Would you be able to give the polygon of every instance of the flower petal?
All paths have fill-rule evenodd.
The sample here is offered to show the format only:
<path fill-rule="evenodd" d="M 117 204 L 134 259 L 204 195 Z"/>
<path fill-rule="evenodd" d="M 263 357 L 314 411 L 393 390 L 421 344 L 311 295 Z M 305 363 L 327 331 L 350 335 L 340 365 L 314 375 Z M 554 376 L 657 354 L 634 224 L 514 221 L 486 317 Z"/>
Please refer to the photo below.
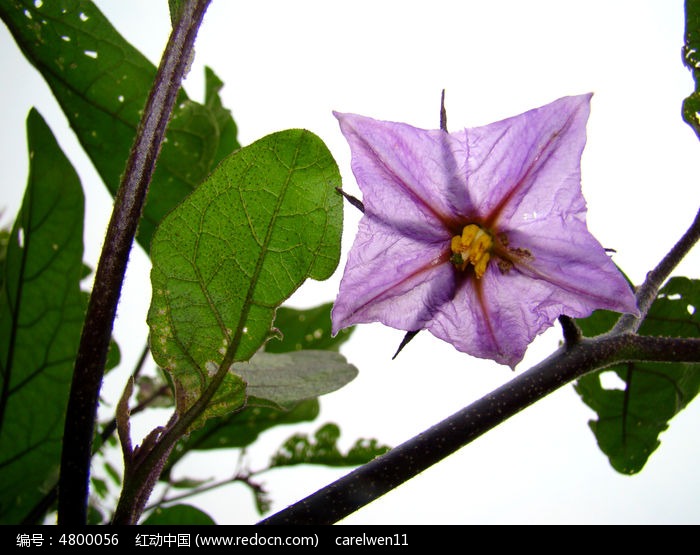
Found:
<path fill-rule="evenodd" d="M 586 140 L 585 130 L 591 94 L 565 98 L 513 118 L 458 133 L 420 130 L 404 124 L 383 122 L 349 114 L 336 114 L 352 151 L 352 167 L 363 194 L 365 213 L 349 257 L 332 315 L 333 333 L 351 324 L 376 321 L 407 331 L 425 329 L 464 352 L 514 367 L 522 358 L 530 342 L 563 314 L 576 318 L 587 316 L 597 308 L 637 313 L 636 300 L 629 285 L 585 225 L 586 205 L 580 187 L 580 159 Z M 486 231 L 494 242 L 490 262 L 480 280 L 471 269 L 459 270 L 450 261 L 452 237 L 470 223 Z"/>
<path fill-rule="evenodd" d="M 349 143 L 352 154 L 352 169 L 363 195 L 363 202 L 366 212 L 373 214 L 404 235 L 421 238 L 434 237 L 436 229 L 457 226 L 456 215 L 468 211 L 470 206 L 466 183 L 466 156 L 464 140 L 440 130 L 422 130 L 406 124 L 380 121 L 358 115 L 335 113 L 343 133 Z"/>
<path fill-rule="evenodd" d="M 580 192 L 580 160 L 586 139 L 586 124 L 589 112 L 591 94 L 559 99 L 547 105 L 492 124 L 467 130 L 468 166 L 467 183 L 474 202 L 479 208 L 483 223 L 488 227 L 500 227 L 502 223 L 517 218 L 524 220 L 549 212 L 585 208 Z"/>
<path fill-rule="evenodd" d="M 595 309 L 605 309 L 619 312 L 638 313 L 635 296 L 629 284 L 597 240 L 590 234 L 581 215 L 572 215 L 566 218 L 541 218 L 509 233 L 508 239 L 513 248 L 527 249 L 532 255 L 515 263 L 516 272 L 535 280 L 545 282 L 562 300 L 561 314 L 566 314 L 572 317 L 586 317 Z M 503 276 L 504 283 L 509 283 L 510 272 Z"/>
<path fill-rule="evenodd" d="M 453 266 L 449 263 L 448 235 L 435 243 L 423 242 L 396 233 L 394 229 L 373 217 L 365 215 L 360 222 L 359 230 L 348 258 L 338 296 L 331 313 L 333 334 L 353 324 L 379 321 L 389 326 L 407 331 L 422 329 L 432 317 L 434 310 L 452 295 L 455 287 Z"/>
<path fill-rule="evenodd" d="M 587 314 L 587 308 L 580 299 L 563 290 L 554 288 L 545 281 L 534 280 L 516 271 L 511 271 L 505 280 L 496 267 L 491 266 L 481 280 L 458 289 L 454 302 L 444 305 L 427 328 L 439 338 L 451 343 L 459 350 L 477 357 L 491 359 L 514 368 L 522 359 L 528 346 L 536 336 L 551 326 L 561 313 L 577 316 Z"/>
<path fill-rule="evenodd" d="M 513 367 L 521 360 L 532 337 L 528 331 L 534 327 L 530 321 L 536 319 L 527 306 L 519 300 L 510 299 L 510 303 L 504 304 L 498 294 L 494 299 L 493 294 L 501 292 L 503 284 L 497 269 L 490 267 L 481 279 L 477 280 L 473 276 L 464 280 L 457 289 L 452 302 L 444 303 L 436 313 L 432 321 L 428 323 L 427 328 L 433 335 L 452 344 L 458 350 L 477 357 L 494 360 L 499 363 Z M 518 293 L 522 294 L 523 290 L 519 288 Z"/>

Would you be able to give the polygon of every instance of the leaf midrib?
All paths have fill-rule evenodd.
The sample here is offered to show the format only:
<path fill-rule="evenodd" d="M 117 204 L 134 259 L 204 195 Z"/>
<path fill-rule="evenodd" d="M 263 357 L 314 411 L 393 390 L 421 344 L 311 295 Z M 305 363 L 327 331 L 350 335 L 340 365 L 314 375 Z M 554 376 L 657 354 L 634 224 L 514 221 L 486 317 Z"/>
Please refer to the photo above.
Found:
<path fill-rule="evenodd" d="M 21 216 L 17 221 L 22 223 L 14 228 L 11 243 L 7 246 L 13 245 L 20 228 L 24 228 L 24 248 L 20 248 L 21 254 L 17 283 L 16 302 L 13 307 L 10 303 L 7 274 L 3 281 L 5 285 L 4 289 L 12 317 L 12 323 L 8 348 L 7 360 L 3 367 L 3 380 L 2 391 L 0 395 L 0 436 L 1 438 L 4 422 L 4 418 L 10 394 L 10 387 L 14 358 L 14 354 L 18 330 L 18 321 L 23 293 L 24 279 L 31 241 L 31 232 L 26 229 L 31 221 L 34 201 L 32 191 L 33 180 L 31 181 L 25 199 L 28 210 L 25 211 L 23 206 Z M 5 264 L 5 272 L 9 268 L 9 264 Z"/>

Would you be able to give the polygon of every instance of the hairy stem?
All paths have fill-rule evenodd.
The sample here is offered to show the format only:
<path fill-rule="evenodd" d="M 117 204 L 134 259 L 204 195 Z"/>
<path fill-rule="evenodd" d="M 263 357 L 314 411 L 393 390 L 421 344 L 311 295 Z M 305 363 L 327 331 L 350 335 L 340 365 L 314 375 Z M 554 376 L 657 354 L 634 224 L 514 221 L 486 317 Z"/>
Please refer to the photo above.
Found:
<path fill-rule="evenodd" d="M 58 523 L 62 525 L 80 525 L 86 523 L 89 470 L 97 405 L 112 328 L 129 255 L 151 178 L 180 85 L 189 64 L 197 31 L 210 0 L 191 0 L 182 9 L 180 19 L 173 30 L 156 75 L 116 198 L 104 245 L 98 265 L 76 360 L 66 416 L 59 483 L 58 512 Z"/>
<path fill-rule="evenodd" d="M 504 421 L 557 389 L 590 371 L 623 362 L 632 354 L 635 360 L 651 360 L 700 362 L 700 339 L 680 339 L 649 337 L 626 334 L 625 335 L 583 339 L 570 347 L 563 347 L 547 359 L 484 397 L 392 450 L 297 503 L 263 520 L 258 524 L 333 524 L 432 466 Z"/>
<path fill-rule="evenodd" d="M 638 330 L 656 296 L 660 288 L 673 270 L 700 238 L 700 211 L 699 209 L 692 224 L 680 239 L 654 269 L 648 273 L 644 283 L 638 288 L 636 296 L 638 305 L 641 315 L 637 316 L 630 314 L 626 314 L 621 317 L 610 332 L 614 334 L 625 332 L 634 332 Z"/>
<path fill-rule="evenodd" d="M 474 403 L 394 449 L 306 498 L 263 520 L 258 524 L 333 524 L 422 472 L 530 405 L 552 392 L 589 372 L 620 363 L 632 361 L 700 362 L 700 338 L 673 338 L 640 336 L 635 333 L 649 309 L 659 289 L 672 270 L 700 238 L 700 211 L 693 223 L 680 240 L 649 275 L 636 294 L 641 317 L 622 317 L 610 333 L 590 339 L 581 338 L 576 330 L 572 330 L 566 318 L 561 322 L 569 339 L 564 346 L 540 363 Z"/>
<path fill-rule="evenodd" d="M 56 483 L 29 512 L 22 521 L 22 524 L 29 525 L 42 523 L 41 521 L 54 505 L 58 496 L 58 483 Z M 169 391 L 169 387 L 166 384 L 154 392 L 133 408 L 130 412 L 132 416 L 150 407 L 151 403 Z M 116 418 L 112 418 L 103 428 L 98 437 L 99 441 L 98 445 L 93 445 L 93 456 L 97 454 L 107 440 L 113 435 L 116 430 Z"/>

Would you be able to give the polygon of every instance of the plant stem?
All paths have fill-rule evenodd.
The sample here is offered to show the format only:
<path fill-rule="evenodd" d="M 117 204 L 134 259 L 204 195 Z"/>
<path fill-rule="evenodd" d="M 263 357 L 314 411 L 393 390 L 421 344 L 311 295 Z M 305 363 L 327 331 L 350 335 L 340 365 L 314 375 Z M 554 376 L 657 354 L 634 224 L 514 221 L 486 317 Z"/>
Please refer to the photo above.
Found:
<path fill-rule="evenodd" d="M 637 361 L 640 350 L 654 356 L 653 360 L 700 362 L 700 339 L 676 339 L 638 336 L 633 334 L 581 340 L 571 347 L 562 347 L 547 359 L 484 397 L 392 450 L 295 504 L 263 520 L 259 524 L 295 524 L 333 524 L 432 466 L 504 421 L 555 390 L 590 371 L 626 361 L 628 353 L 634 353 Z"/>
<path fill-rule="evenodd" d="M 306 498 L 263 520 L 258 524 L 333 524 L 432 466 L 494 427 L 550 393 L 591 371 L 628 361 L 700 362 L 700 338 L 673 338 L 640 336 L 635 333 L 657 294 L 658 290 L 673 269 L 700 238 L 700 211 L 693 223 L 680 240 L 649 275 L 635 295 L 642 317 L 623 315 L 610 333 L 591 339 L 579 338 L 566 344 L 545 360 L 484 397 L 408 441 Z"/>
<path fill-rule="evenodd" d="M 611 333 L 633 332 L 638 330 L 656 296 L 660 288 L 673 270 L 700 238 L 700 211 L 699 209 L 692 224 L 680 239 L 653 270 L 649 272 L 643 284 L 638 288 L 636 296 L 638 305 L 641 315 L 637 316 L 630 314 L 626 314 L 621 317 L 611 331 Z"/>
<path fill-rule="evenodd" d="M 148 189 L 168 123 L 183 76 L 189 66 L 197 31 L 210 0 L 191 0 L 183 6 L 180 19 L 174 27 L 156 75 L 116 198 L 98 266 L 85 320 L 73 376 L 66 417 L 59 483 L 58 512 L 58 525 L 81 525 L 86 523 L 90 462 L 97 405 L 112 328 L 129 255 Z"/>

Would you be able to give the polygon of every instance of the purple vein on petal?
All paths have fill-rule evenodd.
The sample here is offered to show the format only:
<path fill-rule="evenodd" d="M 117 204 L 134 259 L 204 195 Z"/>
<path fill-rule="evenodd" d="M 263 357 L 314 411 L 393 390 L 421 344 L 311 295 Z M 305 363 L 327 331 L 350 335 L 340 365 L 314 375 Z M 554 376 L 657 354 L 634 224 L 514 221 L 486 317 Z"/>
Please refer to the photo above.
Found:
<path fill-rule="evenodd" d="M 523 274 L 528 274 L 535 279 L 539 279 L 578 296 L 594 300 L 601 306 L 609 304 L 612 299 L 594 294 L 590 290 L 574 287 L 569 283 L 563 281 L 541 270 L 526 262 L 518 260 L 515 264 L 514 269 Z M 524 269 L 528 272 L 523 272 Z"/>
<path fill-rule="evenodd" d="M 452 205 L 453 213 L 452 217 L 442 220 L 443 224 L 450 230 L 453 235 L 460 234 L 465 220 L 471 220 L 478 216 L 468 183 L 468 177 L 464 169 L 464 184 L 456 184 L 452 180 L 449 184 L 449 188 L 459 206 Z M 453 178 L 458 174 L 459 163 L 455 156 L 455 152 L 450 149 L 447 141 L 441 141 L 441 154 L 443 162 L 443 166 L 450 171 L 445 172 Z M 465 138 L 463 142 L 465 153 L 465 161 L 468 160 L 469 152 L 469 147 L 465 133 Z M 454 191 L 455 184 L 458 191 Z M 463 195 L 462 199 L 459 195 Z"/>
<path fill-rule="evenodd" d="M 370 305 L 380 300 L 392 290 L 430 270 L 431 270 L 442 264 L 447 263 L 450 259 L 451 255 L 451 251 L 445 251 L 441 255 L 418 267 L 414 271 L 377 292 L 374 296 L 366 301 L 349 313 L 345 320 L 351 319 L 355 314 Z"/>
<path fill-rule="evenodd" d="M 364 136 L 357 134 L 356 135 L 374 156 L 384 169 L 393 179 L 396 184 L 417 204 L 421 206 L 435 218 L 442 223 L 445 228 L 450 229 L 450 224 L 452 223 L 452 219 L 441 213 L 418 194 L 407 184 L 402 180 L 385 160 L 367 140 Z"/>
<path fill-rule="evenodd" d="M 486 301 L 486 297 L 484 290 L 483 280 L 474 280 L 473 284 L 475 295 L 484 318 L 484 321 L 486 325 L 486 330 L 497 350 L 499 354 L 503 352 L 496 335 Z"/>
<path fill-rule="evenodd" d="M 571 125 L 575 114 L 571 114 L 562 125 L 561 127 L 552 133 L 547 141 L 539 150 L 527 168 L 523 175 L 507 193 L 502 198 L 498 204 L 492 209 L 490 214 L 485 219 L 487 227 L 493 227 L 499 218 L 501 213 L 520 189 L 530 180 L 529 178 L 541 168 L 548 161 L 555 151 L 553 147 L 559 139 Z"/>

